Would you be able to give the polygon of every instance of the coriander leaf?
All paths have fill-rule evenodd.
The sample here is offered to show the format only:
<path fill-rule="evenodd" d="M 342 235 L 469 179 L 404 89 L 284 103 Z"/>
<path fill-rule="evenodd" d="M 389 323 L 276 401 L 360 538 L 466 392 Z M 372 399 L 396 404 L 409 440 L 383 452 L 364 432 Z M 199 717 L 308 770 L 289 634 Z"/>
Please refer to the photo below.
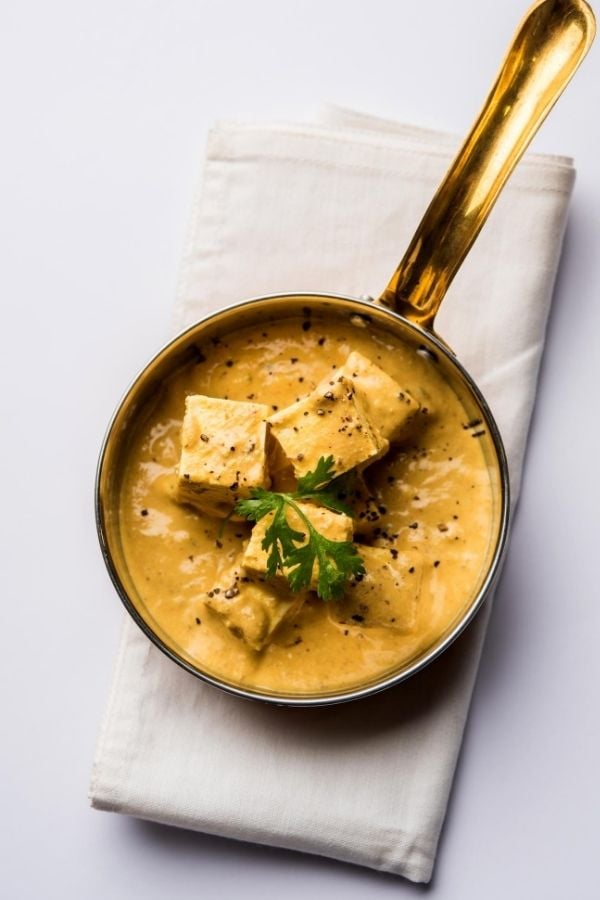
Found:
<path fill-rule="evenodd" d="M 327 457 L 319 457 L 315 470 L 298 479 L 297 489 L 293 496 L 299 499 L 311 500 L 335 512 L 352 516 L 352 512 L 348 505 L 343 502 L 344 495 L 348 494 L 347 486 L 348 482 L 346 474 L 334 479 L 334 457 L 331 455 Z"/>
<path fill-rule="evenodd" d="M 322 487 L 328 484 L 334 478 L 334 457 L 330 455 L 327 457 L 320 457 L 314 470 L 299 478 L 297 484 L 297 489 L 296 494 L 300 497 L 306 496 L 307 494 L 316 492 Z"/>
<path fill-rule="evenodd" d="M 310 542 L 296 548 L 286 557 L 287 577 L 290 586 L 293 591 L 297 591 L 308 588 L 311 582 L 315 559 L 315 553 L 314 548 Z"/>
<path fill-rule="evenodd" d="M 277 506 L 269 512 L 274 512 L 272 523 L 267 527 L 261 546 L 268 553 L 266 573 L 269 577 L 273 577 L 279 569 L 283 569 L 283 556 L 280 547 L 279 535 L 281 531 L 281 515 L 284 505 L 282 501 L 279 501 Z"/>
<path fill-rule="evenodd" d="M 295 500 L 309 500 L 338 513 L 352 514 L 341 498 L 348 493 L 347 482 L 343 481 L 344 475 L 334 480 L 334 457 L 320 457 L 314 470 L 299 479 L 295 493 L 281 493 L 258 488 L 252 490 L 249 499 L 239 500 L 235 507 L 236 514 L 256 523 L 271 513 L 272 519 L 266 529 L 261 545 L 267 554 L 266 575 L 272 578 L 279 572 L 284 574 L 292 591 L 309 589 L 316 566 L 317 581 L 317 593 L 323 600 L 338 599 L 343 593 L 345 584 L 350 578 L 365 574 L 364 564 L 353 542 L 330 540 L 320 533 Z M 291 507 L 306 528 L 306 533 L 293 528 L 287 518 L 287 512 Z"/>
<path fill-rule="evenodd" d="M 239 500 L 235 506 L 235 514 L 256 522 L 275 509 L 279 495 L 273 492 L 267 491 L 261 488 L 254 488 L 249 499 Z"/>
<path fill-rule="evenodd" d="M 321 547 L 319 556 L 318 595 L 326 600 L 339 598 L 343 593 L 345 583 L 354 576 L 360 576 L 365 574 L 364 562 L 358 553 L 356 546 L 350 541 L 332 541 L 320 536 Z"/>
<path fill-rule="evenodd" d="M 298 499 L 315 501 L 316 503 L 329 509 L 337 513 L 342 513 L 352 518 L 352 509 L 340 499 L 333 491 L 321 491 L 304 494 Z"/>
<path fill-rule="evenodd" d="M 272 578 L 279 570 L 283 571 L 290 553 L 295 549 L 296 542 L 304 540 L 305 536 L 302 532 L 294 530 L 288 523 L 285 512 L 285 502 L 282 496 L 275 494 L 277 504 L 272 521 L 266 530 L 261 546 L 268 553 L 267 562 L 267 575 Z"/>
<path fill-rule="evenodd" d="M 365 573 L 364 564 L 354 544 L 349 541 L 335 541 L 327 538 L 318 532 L 310 520 L 294 501 L 289 501 L 289 503 L 307 527 L 308 537 L 307 543 L 293 550 L 286 558 L 286 564 L 291 570 L 287 576 L 293 591 L 309 586 L 316 562 L 318 567 L 317 584 L 317 593 L 323 600 L 336 599 L 342 595 L 345 582 L 352 576 Z"/>

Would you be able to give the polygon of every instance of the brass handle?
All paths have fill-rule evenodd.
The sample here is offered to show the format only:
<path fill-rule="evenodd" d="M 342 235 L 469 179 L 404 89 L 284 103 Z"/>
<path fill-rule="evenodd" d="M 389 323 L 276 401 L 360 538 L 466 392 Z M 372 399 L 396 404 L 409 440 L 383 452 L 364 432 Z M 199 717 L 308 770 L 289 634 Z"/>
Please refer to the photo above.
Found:
<path fill-rule="evenodd" d="M 428 208 L 403 258 L 379 300 L 412 321 L 430 329 L 446 291 L 485 222 L 502 188 L 541 124 L 575 72 L 594 39 L 595 23 L 593 12 L 584 0 L 540 0 L 529 10 L 519 28 L 506 56 L 497 79 L 478 118 Z"/>

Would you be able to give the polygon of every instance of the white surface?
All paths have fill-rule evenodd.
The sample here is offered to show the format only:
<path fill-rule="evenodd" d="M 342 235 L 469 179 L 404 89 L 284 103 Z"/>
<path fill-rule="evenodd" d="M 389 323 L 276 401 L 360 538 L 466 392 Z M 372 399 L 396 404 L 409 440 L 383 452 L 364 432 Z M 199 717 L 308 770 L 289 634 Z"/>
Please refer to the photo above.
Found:
<path fill-rule="evenodd" d="M 599 457 L 600 431 L 594 394 L 600 305 L 598 126 L 600 57 L 596 48 L 546 126 L 535 148 L 575 156 L 578 175 L 511 551 L 495 607 L 433 885 L 424 890 L 392 877 L 301 855 L 251 847 L 92 812 L 85 795 L 99 718 L 105 699 L 121 613 L 99 559 L 92 519 L 92 478 L 101 433 L 124 384 L 167 335 L 175 278 L 198 161 L 207 127 L 215 117 L 299 118 L 325 99 L 429 126 L 465 131 L 481 101 L 523 7 L 518 1 L 384 2 L 129 3 L 20 3 L 4 9 L 0 66 L 4 93 L 1 184 L 4 415 L 2 548 L 3 620 L 3 832 L 0 849 L 4 894 L 12 898 L 237 897 L 241 890 L 251 897 L 386 897 L 428 893 L 438 898 L 596 897 L 595 859 L 598 828 L 600 732 L 596 686 L 599 680 L 597 546 L 600 477 L 589 469 Z"/>

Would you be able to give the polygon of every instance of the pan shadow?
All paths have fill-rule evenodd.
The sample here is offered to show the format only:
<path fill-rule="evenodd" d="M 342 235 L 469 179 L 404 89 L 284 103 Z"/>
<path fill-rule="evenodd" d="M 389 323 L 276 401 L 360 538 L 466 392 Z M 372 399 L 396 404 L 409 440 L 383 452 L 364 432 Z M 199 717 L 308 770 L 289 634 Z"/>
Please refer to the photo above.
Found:
<path fill-rule="evenodd" d="M 263 719 L 265 728 L 276 727 L 284 716 L 286 732 L 300 740 L 310 739 L 313 735 L 319 739 L 319 743 L 334 751 L 345 749 L 358 737 L 362 743 L 392 731 L 396 732 L 404 724 L 417 725 L 422 718 L 429 718 L 448 702 L 450 696 L 456 689 L 456 682 L 464 677 L 470 658 L 469 645 L 476 637 L 474 630 L 468 628 L 446 652 L 421 672 L 395 687 L 361 700 L 331 707 L 301 709 L 261 706 L 257 714 Z"/>

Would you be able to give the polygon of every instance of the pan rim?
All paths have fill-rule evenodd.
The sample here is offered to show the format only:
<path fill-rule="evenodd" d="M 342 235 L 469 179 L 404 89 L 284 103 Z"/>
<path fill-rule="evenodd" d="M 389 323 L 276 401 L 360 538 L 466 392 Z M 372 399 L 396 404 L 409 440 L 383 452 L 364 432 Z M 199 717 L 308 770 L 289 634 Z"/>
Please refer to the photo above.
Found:
<path fill-rule="evenodd" d="M 102 442 L 96 470 L 94 494 L 95 522 L 102 555 L 110 578 L 126 610 L 142 631 L 167 657 L 198 679 L 231 695 L 278 706 L 293 707 L 324 707 L 364 699 L 401 683 L 422 670 L 436 659 L 452 644 L 474 619 L 493 589 L 501 570 L 506 551 L 510 524 L 510 488 L 508 464 L 503 442 L 494 417 L 480 389 L 462 364 L 441 338 L 386 307 L 375 304 L 372 299 L 328 292 L 294 291 L 261 295 L 220 307 L 187 326 L 166 342 L 137 373 L 121 397 L 109 422 Z M 107 453 L 115 424 L 121 411 L 149 368 L 192 332 L 226 313 L 248 308 L 266 301 L 289 300 L 293 298 L 344 301 L 356 306 L 357 314 L 374 313 L 388 315 L 413 331 L 416 336 L 431 344 L 457 369 L 484 415 L 490 432 L 498 464 L 501 505 L 496 543 L 487 572 L 475 597 L 456 624 L 444 638 L 400 671 L 361 687 L 320 695 L 290 696 L 237 686 L 198 669 L 170 648 L 152 628 L 136 608 L 117 570 L 109 544 L 102 491 L 102 479 Z"/>

